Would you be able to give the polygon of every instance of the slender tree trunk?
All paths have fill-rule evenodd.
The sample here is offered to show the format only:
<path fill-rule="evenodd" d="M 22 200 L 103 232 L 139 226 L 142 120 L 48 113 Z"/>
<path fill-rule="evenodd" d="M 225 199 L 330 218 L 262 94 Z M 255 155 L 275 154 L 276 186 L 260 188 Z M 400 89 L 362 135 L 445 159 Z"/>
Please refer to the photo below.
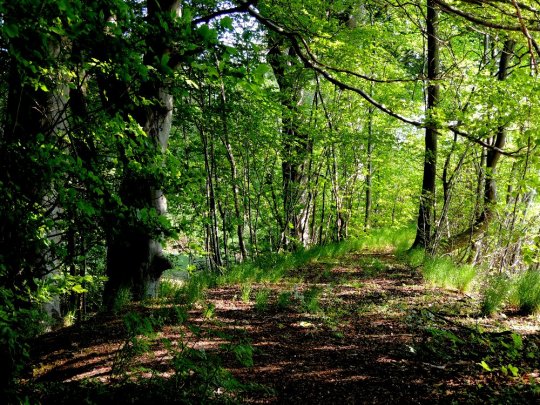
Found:
<path fill-rule="evenodd" d="M 210 256 L 210 264 L 211 268 L 217 267 L 221 267 L 223 263 L 219 246 L 219 236 L 217 212 L 212 166 L 210 148 L 207 135 L 201 127 L 200 129 L 203 145 L 205 169 L 206 173 L 206 183 L 207 203 L 209 212 L 208 215 L 207 231 L 209 243 L 209 249 L 207 250 Z"/>
<path fill-rule="evenodd" d="M 223 78 L 220 71 L 220 85 L 221 107 L 221 114 L 223 134 L 222 140 L 226 149 L 228 161 L 230 166 L 233 198 L 236 221 L 236 225 L 239 248 L 242 261 L 247 260 L 247 251 L 245 245 L 243 234 L 243 219 L 240 208 L 238 181 L 238 171 L 235 157 L 233 153 L 229 138 L 226 108 L 227 108 L 227 102 Z"/>
<path fill-rule="evenodd" d="M 273 45 L 268 55 L 268 60 L 280 89 L 281 101 L 283 109 L 282 118 L 282 178 L 284 225 L 281 237 L 281 247 L 287 250 L 294 250 L 300 245 L 305 245 L 309 243 L 305 230 L 307 229 L 305 212 L 307 195 L 306 184 L 306 163 L 311 147 L 308 135 L 300 130 L 298 107 L 302 102 L 302 84 L 303 68 L 299 63 L 293 47 L 284 47 L 284 40 L 278 39 Z"/>
<path fill-rule="evenodd" d="M 497 130 L 492 146 L 497 149 L 488 148 L 486 155 L 486 164 L 484 178 L 484 188 L 482 209 L 477 216 L 473 225 L 464 231 L 450 238 L 447 244 L 447 250 L 455 250 L 463 247 L 474 239 L 478 235 L 483 233 L 487 228 L 494 216 L 494 207 L 497 201 L 497 191 L 495 177 L 497 170 L 498 161 L 502 155 L 500 150 L 503 150 L 506 142 L 506 127 L 500 126 Z M 503 51 L 501 54 L 497 79 L 501 81 L 505 80 L 509 73 L 508 69 L 515 45 L 515 41 L 507 39 L 504 44 Z"/>
<path fill-rule="evenodd" d="M 438 7 L 435 0 L 427 0 L 427 19 L 426 23 L 427 37 L 427 78 L 428 82 L 427 91 L 427 96 L 426 117 L 428 121 L 425 132 L 425 150 L 422 189 L 420 200 L 417 227 L 416 237 L 412 247 L 415 248 L 420 247 L 431 251 L 433 249 L 432 240 L 436 183 L 437 153 L 437 143 L 438 133 L 435 122 L 432 122 L 434 110 L 438 107 L 440 87 L 438 83 L 440 67 L 438 28 Z"/>
<path fill-rule="evenodd" d="M 368 231 L 370 227 L 370 220 L 372 204 L 372 181 L 373 167 L 372 156 L 374 147 L 373 136 L 373 120 L 374 108 L 370 107 L 368 110 L 368 128 L 367 151 L 367 170 L 365 180 L 365 205 L 364 228 L 364 232 Z"/>
<path fill-rule="evenodd" d="M 483 210 L 477 222 L 489 221 L 493 214 L 493 209 L 497 199 L 497 190 L 495 178 L 498 162 L 501 156 L 500 150 L 503 150 L 506 142 L 506 130 L 505 126 L 500 126 L 497 130 L 497 132 L 493 146 L 499 150 L 491 149 L 487 150 L 486 163 L 486 172 L 484 198 L 484 205 Z M 509 39 L 505 41 L 499 64 L 498 81 L 504 81 L 508 75 L 509 63 L 513 53 L 515 45 L 515 41 Z"/>

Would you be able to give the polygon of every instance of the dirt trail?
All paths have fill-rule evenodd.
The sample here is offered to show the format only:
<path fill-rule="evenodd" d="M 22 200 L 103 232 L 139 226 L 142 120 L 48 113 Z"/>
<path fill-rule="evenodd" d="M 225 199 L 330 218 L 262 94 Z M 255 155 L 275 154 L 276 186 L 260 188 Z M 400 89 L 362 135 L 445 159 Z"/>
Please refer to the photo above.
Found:
<path fill-rule="evenodd" d="M 427 290 L 415 272 L 402 265 L 397 264 L 391 256 L 355 255 L 342 259 L 339 263 L 323 262 L 299 270 L 305 282 L 291 287 L 301 295 L 314 286 L 320 290 L 320 312 L 311 313 L 298 310 L 277 310 L 257 311 L 253 306 L 232 306 L 234 291 L 212 291 L 209 297 L 216 307 L 216 319 L 227 325 L 244 325 L 248 339 L 256 349 L 253 369 L 233 369 L 233 373 L 243 381 L 255 380 L 275 389 L 275 395 L 245 397 L 248 402 L 305 403 L 397 403 L 426 401 L 440 398 L 447 393 L 436 392 L 433 388 L 446 384 L 450 376 L 441 369 L 434 369 L 414 360 L 410 355 L 414 339 L 408 317 L 414 308 L 422 305 Z M 448 298 L 458 301 L 461 297 L 449 293 Z M 281 285 L 274 289 L 288 290 L 291 286 Z M 431 294 L 438 291 L 428 289 Z"/>
<path fill-rule="evenodd" d="M 275 284 L 254 284 L 248 287 L 232 286 L 207 290 L 205 307 L 190 312 L 190 323 L 205 330 L 196 337 L 188 332 L 183 337 L 191 347 L 211 353 L 219 351 L 226 335 L 253 348 L 253 367 L 241 367 L 232 350 L 221 355 L 221 362 L 240 382 L 263 384 L 267 389 L 239 393 L 235 400 L 245 403 L 349 404 L 364 403 L 411 403 L 465 401 L 476 402 L 483 391 L 478 387 L 490 383 L 474 361 L 450 359 L 444 361 L 419 352 L 418 348 L 426 344 L 424 309 L 428 310 L 451 323 L 476 311 L 474 301 L 460 293 L 424 286 L 417 272 L 397 262 L 392 255 L 354 254 L 339 259 L 316 262 L 296 270 L 283 282 Z M 39 381 L 71 381 L 86 378 L 99 378 L 106 383 L 119 348 L 125 343 L 125 332 L 119 320 L 111 317 L 95 319 L 82 328 L 67 328 L 44 337 L 36 354 L 34 374 Z M 162 346 L 156 345 L 151 356 L 140 356 L 138 362 L 155 368 L 167 373 L 167 356 Z M 159 336 L 173 341 L 180 338 L 177 326 L 164 326 Z"/>

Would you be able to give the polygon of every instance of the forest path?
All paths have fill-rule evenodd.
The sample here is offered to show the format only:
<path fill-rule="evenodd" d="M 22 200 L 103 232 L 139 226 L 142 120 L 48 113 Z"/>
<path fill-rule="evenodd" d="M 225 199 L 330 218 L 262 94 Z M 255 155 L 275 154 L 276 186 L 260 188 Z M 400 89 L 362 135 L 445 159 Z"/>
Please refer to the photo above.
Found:
<path fill-rule="evenodd" d="M 255 381 L 273 389 L 273 394 L 247 395 L 243 401 L 254 403 L 267 402 L 309 404 L 397 403 L 439 400 L 456 394 L 463 381 L 456 381 L 455 369 L 446 365 L 431 364 L 415 355 L 415 345 L 424 337 L 418 329 L 418 319 L 423 308 L 430 307 L 445 313 L 462 314 L 470 311 L 470 302 L 461 294 L 429 287 L 423 284 L 418 272 L 399 262 L 390 254 L 353 254 L 333 260 L 322 260 L 294 270 L 286 283 L 253 285 L 250 302 L 237 302 L 241 292 L 236 288 L 215 289 L 209 292 L 208 299 L 215 307 L 215 319 L 225 330 L 238 329 L 243 330 L 245 340 L 255 347 L 253 368 L 236 368 L 231 364 L 232 373 L 244 382 Z M 261 303 L 262 299 L 267 293 L 268 304 Z"/>
<path fill-rule="evenodd" d="M 151 304 L 132 307 L 119 316 L 99 316 L 78 327 L 65 328 L 41 338 L 34 359 L 34 381 L 72 384 L 55 391 L 48 387 L 39 399 L 44 403 L 73 403 L 77 398 L 102 403 L 113 400 L 117 403 L 176 403 L 177 399 L 167 394 L 163 381 L 174 374 L 170 364 L 192 375 L 203 375 L 195 384 L 210 384 L 216 382 L 216 374 L 208 364 L 215 359 L 246 387 L 233 394 L 234 400 L 243 403 L 350 404 L 363 403 L 490 402 L 527 403 L 538 399 L 533 389 L 539 373 L 524 374 L 516 378 L 500 372 L 486 372 L 479 364 L 485 359 L 491 366 L 496 361 L 518 363 L 517 353 L 540 348 L 539 334 L 532 334 L 526 344 L 512 346 L 515 338 L 502 320 L 479 318 L 477 300 L 467 295 L 426 285 L 417 271 L 386 253 L 350 253 L 338 258 L 317 259 L 291 271 L 278 282 L 249 283 L 208 288 L 203 300 L 188 312 L 171 319 L 176 306 Z M 164 319 L 157 334 L 150 333 L 144 338 L 126 332 L 126 317 L 138 313 L 138 322 L 145 325 L 142 319 Z M 222 402 L 225 389 L 213 387 L 210 402 Z M 77 383 L 89 379 L 100 382 L 98 387 Z M 196 392 L 184 400 L 198 403 Z M 135 350 L 142 341 L 147 344 L 141 353 Z M 161 382 L 152 377 L 156 372 L 166 379 Z M 181 389 L 188 393 L 189 385 L 183 385 Z"/>

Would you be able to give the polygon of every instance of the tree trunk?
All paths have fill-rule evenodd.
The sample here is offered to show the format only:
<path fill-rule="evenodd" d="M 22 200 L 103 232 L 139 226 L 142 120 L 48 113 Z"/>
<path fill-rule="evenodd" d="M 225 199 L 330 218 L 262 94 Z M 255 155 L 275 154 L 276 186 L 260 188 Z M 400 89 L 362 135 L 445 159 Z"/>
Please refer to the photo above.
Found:
<path fill-rule="evenodd" d="M 438 83 L 440 66 L 439 52 L 438 23 L 438 7 L 435 0 L 427 0 L 427 19 L 426 23 L 427 37 L 427 78 L 428 82 L 427 91 L 427 99 L 426 114 L 427 124 L 425 132 L 425 150 L 422 189 L 420 200 L 416 236 L 412 248 L 423 248 L 429 250 L 433 250 L 432 241 L 432 227 L 433 223 L 436 185 L 437 151 L 437 137 L 438 137 L 437 124 L 433 120 L 434 109 L 438 107 L 440 87 Z"/>
<path fill-rule="evenodd" d="M 372 202 L 372 181 L 373 167 L 372 156 L 374 147 L 373 136 L 373 120 L 374 108 L 370 107 L 368 110 L 368 128 L 367 151 L 367 170 L 365 180 L 365 205 L 364 228 L 364 232 L 368 231 L 370 227 L 370 221 Z"/>
<path fill-rule="evenodd" d="M 107 242 L 107 272 L 108 280 L 105 288 L 104 301 L 110 308 L 121 288 L 131 289 L 134 299 L 140 299 L 147 295 L 155 296 L 159 279 L 163 271 L 171 267 L 171 263 L 164 256 L 161 244 L 153 232 L 144 221 L 144 217 L 153 212 L 159 217 L 165 214 L 167 209 L 166 199 L 156 179 L 150 178 L 132 170 L 126 165 L 119 192 L 123 204 L 128 208 L 127 221 L 116 221 L 116 226 L 110 229 Z M 153 101 L 153 104 L 145 106 L 131 106 L 134 118 L 153 142 L 149 150 L 142 150 L 142 154 L 148 153 L 163 154 L 166 149 L 172 124 L 173 98 L 164 84 L 164 78 L 170 73 L 171 67 L 162 65 L 163 56 L 170 53 L 170 46 L 165 39 L 169 37 L 167 23 L 172 23 L 179 14 L 180 0 L 148 0 L 147 5 L 147 23 L 149 27 L 148 42 L 148 53 L 143 56 L 146 65 L 155 66 L 156 72 L 141 85 L 138 96 Z M 143 155 L 141 158 L 144 164 L 151 164 L 153 159 Z M 118 106 L 121 111 L 125 111 L 125 106 Z"/>
<path fill-rule="evenodd" d="M 221 114 L 223 134 L 222 140 L 224 144 L 227 153 L 227 157 L 230 166 L 233 197 L 234 206 L 236 221 L 236 225 L 239 248 L 242 261 L 247 260 L 247 251 L 245 245 L 243 234 L 243 228 L 244 226 L 243 219 L 240 208 L 239 196 L 238 177 L 236 161 L 229 138 L 229 132 L 228 128 L 226 107 L 227 107 L 225 88 L 221 71 L 220 73 L 220 85 L 221 107 Z"/>
<path fill-rule="evenodd" d="M 283 107 L 282 120 L 282 179 L 284 222 L 284 229 L 282 229 L 281 246 L 287 250 L 293 250 L 300 246 L 309 244 L 309 234 L 305 234 L 308 228 L 306 224 L 306 201 L 307 197 L 306 176 L 306 165 L 310 149 L 309 136 L 300 130 L 298 108 L 302 101 L 301 91 L 302 85 L 303 67 L 298 63 L 298 59 L 292 47 L 280 49 L 284 44 L 284 40 L 280 39 L 274 42 L 268 55 L 268 60 L 280 89 L 281 101 Z"/>
<path fill-rule="evenodd" d="M 502 155 L 500 150 L 504 149 L 506 141 L 506 128 L 503 126 L 498 127 L 496 136 L 492 146 L 498 150 L 488 148 L 486 156 L 486 169 L 483 178 L 485 183 L 483 197 L 483 205 L 481 210 L 472 226 L 464 231 L 450 238 L 446 243 L 446 250 L 456 250 L 465 246 L 486 230 L 492 220 L 494 213 L 494 207 L 497 201 L 497 191 L 495 177 L 498 161 Z M 507 39 L 504 44 L 499 64 L 497 79 L 501 81 L 505 80 L 509 73 L 508 68 L 514 50 L 515 44 L 514 40 Z"/>

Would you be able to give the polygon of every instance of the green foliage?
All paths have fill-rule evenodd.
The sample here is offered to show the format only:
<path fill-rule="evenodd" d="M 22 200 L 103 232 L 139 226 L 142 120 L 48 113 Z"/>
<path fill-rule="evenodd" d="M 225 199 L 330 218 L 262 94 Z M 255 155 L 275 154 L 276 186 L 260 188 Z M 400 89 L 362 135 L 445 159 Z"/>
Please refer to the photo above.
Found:
<path fill-rule="evenodd" d="M 251 292 L 252 288 L 251 284 L 244 283 L 246 284 L 242 284 L 241 289 L 241 300 L 246 303 L 248 303 L 250 300 Z"/>
<path fill-rule="evenodd" d="M 431 311 L 422 311 L 415 321 L 425 334 L 413 349 L 414 356 L 428 360 L 433 363 L 462 361 L 474 364 L 485 372 L 498 374 L 510 378 L 516 378 L 536 367 L 536 360 L 540 352 L 534 340 L 528 341 L 518 333 L 508 331 L 498 332 L 489 332 L 457 325 L 443 325 L 437 317 Z"/>
<path fill-rule="evenodd" d="M 491 54 L 486 55 L 477 32 L 451 16 L 440 20 L 441 89 L 439 107 L 425 115 L 421 79 L 425 68 L 423 15 L 414 3 L 395 5 L 370 2 L 275 1 L 258 3 L 257 9 L 274 24 L 302 34 L 312 53 L 338 69 L 333 72 L 346 86 L 316 79 L 299 58 L 286 51 L 288 40 L 253 27 L 243 12 L 222 16 L 223 1 L 184 1 L 181 15 L 160 8 L 176 2 L 155 2 L 155 10 L 143 1 L 1 1 L 0 110 L 0 196 L 0 337 L 9 367 L 20 371 L 24 365 L 28 338 L 40 332 L 39 304 L 64 296 L 85 295 L 88 311 L 99 310 L 105 275 L 128 278 L 118 285 L 133 285 L 133 292 L 121 290 L 111 306 L 118 313 L 137 296 L 148 257 L 139 247 L 173 238 L 172 249 L 206 256 L 213 269 L 227 267 L 222 275 L 196 270 L 182 286 L 166 280 L 160 285 L 161 298 L 188 306 L 202 300 L 209 285 L 241 283 L 241 300 L 249 302 L 252 283 L 277 282 L 304 266 L 364 249 L 404 254 L 414 238 L 418 196 L 424 150 L 419 128 L 409 126 L 343 89 L 366 86 L 359 77 L 374 77 L 368 95 L 394 112 L 445 128 L 456 122 L 466 137 L 442 137 L 438 150 L 450 194 L 435 192 L 436 234 L 456 234 L 470 226 L 471 218 L 478 218 L 486 174 L 509 190 L 494 209 L 500 220 L 482 240 L 481 256 L 503 269 L 510 258 L 521 269 L 538 264 L 537 218 L 539 98 L 538 84 L 530 78 L 528 58 L 514 58 L 508 80 L 496 80 L 493 74 L 505 35 L 489 35 Z M 511 294 L 507 285 L 495 279 L 485 291 L 482 312 L 492 314 L 508 299 L 525 312 L 540 311 L 540 276 L 531 270 L 519 277 Z M 422 251 L 413 251 L 406 258 L 412 267 L 422 266 L 427 282 L 467 291 L 479 270 L 440 258 L 425 258 Z M 469 141 L 493 138 L 500 130 L 506 130 L 506 149 L 521 151 L 512 163 L 503 158 L 493 174 L 481 167 L 485 148 Z M 510 24 L 515 9 L 484 7 L 485 19 Z M 303 292 L 303 311 L 320 312 L 320 290 Z M 309 236 L 305 250 L 290 218 L 305 216 Z M 157 144 L 167 126 L 164 113 L 174 114 L 168 151 Z M 168 196 L 169 214 L 163 214 L 151 197 L 162 191 Z M 235 264 L 242 234 L 251 260 Z M 384 269 L 383 261 L 367 262 L 366 273 L 374 276 Z M 256 309 L 266 310 L 269 298 L 261 290 L 256 293 Z M 276 306 L 286 308 L 295 297 L 279 294 Z M 285 184 L 288 163 L 301 180 Z M 516 34 L 516 49 L 527 49 L 526 39 Z M 526 22 L 537 18 L 533 11 L 522 7 Z M 276 65 L 266 47 L 283 56 Z M 371 191 L 371 209 L 366 208 L 366 190 Z M 276 253 L 297 244 L 297 252 Z M 505 371 L 511 376 L 515 367 L 508 361 Z M 70 323 L 79 316 L 67 311 Z M 121 251 L 113 264 L 115 248 Z M 329 269 L 321 276 L 331 278 Z"/>
<path fill-rule="evenodd" d="M 288 291 L 284 291 L 280 292 L 277 298 L 277 305 L 278 309 L 282 310 L 286 310 L 290 308 L 292 304 L 293 294 L 292 292 Z"/>
<path fill-rule="evenodd" d="M 239 344 L 233 346 L 233 351 L 238 362 L 244 367 L 253 367 L 254 364 L 253 359 L 253 352 L 254 350 L 252 345 L 246 344 Z"/>
<path fill-rule="evenodd" d="M 128 312 L 123 318 L 124 325 L 126 330 L 126 335 L 124 343 L 116 353 L 111 370 L 111 377 L 126 379 L 131 371 L 132 362 L 136 356 L 146 353 L 150 348 L 150 342 L 157 336 L 156 331 L 159 325 L 156 318 L 143 316 L 136 312 Z"/>
<path fill-rule="evenodd" d="M 383 228 L 373 229 L 363 237 L 359 237 L 360 241 L 357 250 L 363 249 L 372 251 L 377 250 L 388 250 L 397 252 L 398 254 L 407 250 L 414 240 L 415 228 L 410 226 L 396 229 L 390 228 Z"/>
<path fill-rule="evenodd" d="M 482 313 L 486 315 L 493 315 L 507 303 L 511 304 L 519 309 L 522 313 L 529 314 L 539 313 L 540 309 L 540 272 L 533 270 L 528 270 L 523 273 L 512 277 L 504 275 L 492 277 L 488 279 L 488 284 L 483 295 L 481 307 Z"/>
<path fill-rule="evenodd" d="M 301 249 L 294 253 L 274 254 L 263 255 L 259 257 L 252 262 L 247 262 L 233 266 L 225 271 L 224 275 L 217 277 L 216 283 L 221 284 L 234 284 L 246 282 L 277 282 L 283 279 L 284 276 L 293 273 L 295 269 L 313 262 L 322 261 L 341 257 L 349 253 L 359 251 L 363 249 L 370 249 L 387 248 L 393 244 L 405 240 L 411 236 L 409 231 L 404 232 L 398 231 L 397 233 L 392 231 L 378 233 L 374 231 L 377 236 L 372 239 L 369 235 L 364 239 L 351 239 L 341 242 L 321 246 L 317 246 L 307 249 Z M 374 263 L 374 266 L 380 269 L 382 263 Z"/>
<path fill-rule="evenodd" d="M 132 302 L 133 296 L 130 288 L 121 288 L 116 295 L 113 305 L 113 311 L 116 313 L 120 312 L 125 308 Z"/>
<path fill-rule="evenodd" d="M 402 253 L 400 256 L 405 258 L 405 260 L 408 264 L 410 266 L 414 268 L 417 268 L 421 266 L 426 258 L 426 254 L 424 249 L 418 248 Z"/>
<path fill-rule="evenodd" d="M 181 281 L 174 279 L 170 279 L 162 278 L 160 281 L 158 296 L 165 299 L 174 301 L 178 301 L 182 294 L 182 290 L 186 283 L 185 281 Z"/>

